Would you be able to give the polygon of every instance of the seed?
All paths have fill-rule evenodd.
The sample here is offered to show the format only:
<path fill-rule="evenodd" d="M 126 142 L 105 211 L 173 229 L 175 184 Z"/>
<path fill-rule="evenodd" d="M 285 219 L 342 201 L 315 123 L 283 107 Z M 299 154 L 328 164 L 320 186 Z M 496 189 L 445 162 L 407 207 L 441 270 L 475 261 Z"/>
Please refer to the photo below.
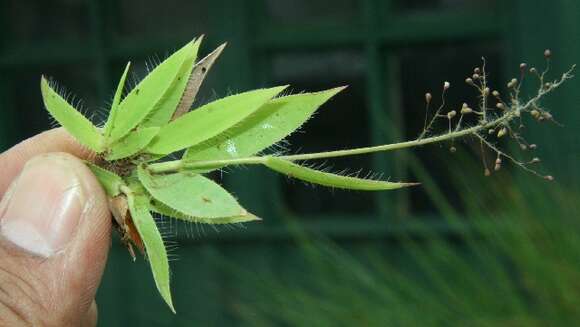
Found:
<path fill-rule="evenodd" d="M 500 95 L 499 91 L 495 90 L 492 92 L 492 95 L 495 97 L 499 97 Z"/>
<path fill-rule="evenodd" d="M 488 96 L 490 93 L 490 88 L 488 87 L 486 87 L 483 92 L 485 96 Z"/>
<path fill-rule="evenodd" d="M 534 109 L 530 111 L 530 113 L 533 118 L 538 119 L 540 115 L 540 112 L 538 110 Z"/>
<path fill-rule="evenodd" d="M 498 131 L 497 136 L 499 138 L 500 138 L 506 135 L 507 133 L 507 129 L 504 127 Z"/>
<path fill-rule="evenodd" d="M 544 179 L 548 181 L 554 181 L 554 177 L 550 175 L 546 175 L 548 176 L 544 176 Z"/>
<path fill-rule="evenodd" d="M 451 119 L 455 117 L 457 113 L 455 110 L 453 110 L 447 113 L 448 120 L 449 119 Z"/>
<path fill-rule="evenodd" d="M 480 77 L 480 75 L 476 73 L 472 75 L 473 80 L 478 80 Z"/>
<path fill-rule="evenodd" d="M 473 85 L 474 83 L 472 78 L 466 78 L 465 82 L 469 85 Z"/>
<path fill-rule="evenodd" d="M 500 102 L 501 103 L 497 103 L 496 106 L 498 109 L 505 110 L 505 106 L 504 104 Z"/>
<path fill-rule="evenodd" d="M 467 107 L 463 107 L 461 110 L 461 114 L 469 114 L 473 112 L 473 110 L 471 108 Z"/>

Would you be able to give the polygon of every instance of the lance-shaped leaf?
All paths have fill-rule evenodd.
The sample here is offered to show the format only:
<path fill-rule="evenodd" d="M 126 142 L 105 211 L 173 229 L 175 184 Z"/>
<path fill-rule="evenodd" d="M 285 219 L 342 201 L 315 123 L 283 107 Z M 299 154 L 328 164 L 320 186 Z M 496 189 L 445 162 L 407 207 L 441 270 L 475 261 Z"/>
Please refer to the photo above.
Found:
<path fill-rule="evenodd" d="M 211 180 L 201 175 L 187 172 L 181 172 L 165 175 L 152 175 L 141 165 L 138 169 L 138 177 L 143 186 L 145 187 L 152 197 L 171 208 L 188 216 L 211 219 L 220 217 L 241 216 L 247 215 L 247 211 L 241 207 L 234 197 L 219 185 Z"/>
<path fill-rule="evenodd" d="M 166 125 L 162 127 L 159 133 L 147 148 L 147 152 L 155 154 L 167 154 L 187 148 L 200 143 L 213 137 L 227 130 L 247 117 L 288 86 L 282 86 L 265 89 L 260 89 L 226 97 L 212 102 L 186 114 Z"/>
<path fill-rule="evenodd" d="M 98 180 L 109 197 L 115 197 L 121 193 L 120 189 L 125 184 L 122 178 L 113 172 L 100 167 L 94 164 L 87 162 L 86 164 L 93 173 Z"/>
<path fill-rule="evenodd" d="M 208 218 L 204 218 L 194 217 L 183 213 L 173 209 L 156 200 L 152 200 L 150 209 L 155 212 L 165 216 L 189 222 L 208 224 L 232 224 L 248 222 L 255 221 L 260 221 L 262 219 L 248 212 L 244 215 L 240 216 L 222 217 Z"/>
<path fill-rule="evenodd" d="M 390 190 L 417 185 L 416 183 L 395 183 L 391 182 L 357 178 L 348 176 L 344 176 L 320 171 L 299 165 L 289 161 L 275 157 L 268 157 L 264 164 L 268 167 L 273 170 L 291 177 L 315 184 L 331 187 L 346 189 L 370 191 L 386 190 Z"/>
<path fill-rule="evenodd" d="M 132 219 L 143 242 L 157 288 L 163 298 L 173 312 L 175 313 L 171 297 L 170 286 L 170 275 L 168 259 L 166 249 L 162 237 L 150 212 L 149 207 L 149 198 L 143 193 L 127 193 L 129 208 Z"/>
<path fill-rule="evenodd" d="M 111 130 L 110 137 L 107 141 L 111 143 L 121 138 L 126 135 L 146 118 L 158 105 L 165 95 L 167 90 L 171 88 L 181 69 L 185 61 L 192 57 L 192 53 L 196 52 L 195 42 L 192 41 L 173 54 L 154 69 L 136 86 L 130 92 L 121 102 L 111 124 Z"/>
<path fill-rule="evenodd" d="M 189 111 L 195 99 L 201 85 L 215 61 L 219 56 L 227 44 L 224 43 L 200 61 L 194 66 L 182 96 L 176 109 L 171 119 L 173 121 Z"/>
<path fill-rule="evenodd" d="M 217 160 L 251 156 L 278 142 L 293 132 L 306 122 L 319 107 L 344 88 L 340 87 L 320 92 L 292 95 L 273 99 L 261 107 L 253 114 L 231 129 L 226 132 L 196 146 L 189 148 L 183 157 L 186 160 Z"/>
<path fill-rule="evenodd" d="M 159 127 L 149 127 L 147 128 L 143 128 L 136 131 L 132 132 L 120 140 L 111 145 L 108 153 L 106 159 L 110 161 L 124 158 L 129 157 L 137 153 L 148 145 L 151 141 L 157 134 L 159 131 Z"/>
<path fill-rule="evenodd" d="M 85 117 L 71 105 L 54 90 L 53 90 L 44 76 L 41 79 L 41 90 L 45 106 L 54 119 L 55 119 L 80 143 L 86 146 L 97 153 L 102 152 L 104 148 L 104 139 L 97 127 L 95 126 Z"/>
<path fill-rule="evenodd" d="M 167 90 L 155 107 L 142 123 L 141 126 L 161 126 L 170 121 L 176 111 L 183 96 L 187 91 L 188 82 L 193 73 L 192 71 L 202 39 L 200 36 L 194 43 L 191 50 L 188 54 L 171 86 Z"/>
<path fill-rule="evenodd" d="M 104 128 L 104 133 L 105 139 L 109 139 L 111 131 L 111 127 L 115 119 L 124 89 L 126 80 L 130 67 L 131 62 L 128 62 L 117 87 L 113 100 L 110 111 L 109 116 Z"/>

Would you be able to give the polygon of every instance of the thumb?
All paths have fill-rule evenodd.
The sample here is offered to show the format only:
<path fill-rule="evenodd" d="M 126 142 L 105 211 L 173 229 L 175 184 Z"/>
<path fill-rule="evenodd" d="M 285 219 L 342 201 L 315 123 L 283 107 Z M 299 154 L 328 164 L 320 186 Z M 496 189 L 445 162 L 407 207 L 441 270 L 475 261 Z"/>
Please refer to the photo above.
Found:
<path fill-rule="evenodd" d="M 30 160 L 14 180 L 0 203 L 0 325 L 17 325 L 21 324 L 71 326 L 96 323 L 96 307 L 93 302 L 105 265 L 110 242 L 110 229 L 111 221 L 105 196 L 98 182 L 82 161 L 68 154 L 53 153 L 38 156 Z"/>

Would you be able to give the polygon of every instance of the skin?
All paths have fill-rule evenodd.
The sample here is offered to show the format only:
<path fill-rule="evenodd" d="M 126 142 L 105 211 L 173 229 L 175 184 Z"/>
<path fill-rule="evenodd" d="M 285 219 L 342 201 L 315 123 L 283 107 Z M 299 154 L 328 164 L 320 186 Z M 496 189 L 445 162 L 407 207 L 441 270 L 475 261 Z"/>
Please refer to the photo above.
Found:
<path fill-rule="evenodd" d="M 10 186 L 19 175 L 26 163 L 34 160 L 41 163 L 48 159 L 62 162 L 75 171 L 83 185 L 86 205 L 78 224 L 71 231 L 70 239 L 62 249 L 47 256 L 34 255 L 0 235 L 0 326 L 95 326 L 97 321 L 97 307 L 94 299 L 96 291 L 100 283 L 110 246 L 111 220 L 105 195 L 97 180 L 83 163 L 82 159 L 90 159 L 94 155 L 82 147 L 62 129 L 53 129 L 35 136 L 18 144 L 0 155 L 0 198 L 6 197 Z M 43 199 L 30 199 L 30 205 Z M 50 178 L 47 178 L 46 184 L 50 184 Z M 3 215 L 0 207 L 0 220 Z"/>

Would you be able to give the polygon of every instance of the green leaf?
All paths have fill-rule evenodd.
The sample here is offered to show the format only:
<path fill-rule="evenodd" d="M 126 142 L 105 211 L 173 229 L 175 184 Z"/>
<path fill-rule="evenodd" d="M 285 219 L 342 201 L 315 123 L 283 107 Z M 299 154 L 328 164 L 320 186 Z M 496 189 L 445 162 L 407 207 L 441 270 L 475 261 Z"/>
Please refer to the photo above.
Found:
<path fill-rule="evenodd" d="M 346 189 L 370 191 L 383 190 L 390 190 L 417 185 L 416 183 L 397 183 L 344 176 L 320 171 L 305 167 L 277 157 L 268 157 L 264 164 L 268 167 L 273 170 L 291 177 L 315 184 L 331 187 Z"/>
<path fill-rule="evenodd" d="M 113 100 L 110 111 L 109 116 L 104 128 L 104 134 L 106 139 L 110 138 L 111 127 L 115 119 L 120 101 L 124 90 L 126 80 L 130 67 L 131 63 L 128 62 L 117 87 Z"/>
<path fill-rule="evenodd" d="M 152 112 L 147 117 L 143 122 L 141 126 L 160 126 L 164 125 L 170 121 L 182 99 L 191 76 L 193 75 L 192 71 L 202 39 L 200 36 L 194 43 L 189 53 L 170 88 L 168 88 L 163 96 Z"/>
<path fill-rule="evenodd" d="M 183 157 L 187 160 L 217 160 L 251 156 L 280 141 L 304 124 L 318 108 L 345 87 L 341 87 L 319 92 L 293 95 L 273 99 L 261 107 L 256 112 L 228 131 L 196 146 L 189 148 Z"/>
<path fill-rule="evenodd" d="M 198 144 L 215 136 L 230 128 L 244 119 L 254 112 L 269 100 L 288 86 L 282 86 L 266 89 L 261 89 L 242 93 L 230 96 L 214 101 L 184 115 L 170 123 L 162 127 L 158 135 L 147 148 L 147 151 L 154 154 L 168 154 Z"/>
<path fill-rule="evenodd" d="M 121 138 L 126 135 L 146 118 L 158 105 L 162 99 L 166 96 L 166 92 L 172 87 L 185 61 L 192 57 L 192 54 L 196 51 L 195 42 L 192 41 L 176 52 L 160 64 L 152 71 L 136 86 L 128 94 L 119 105 L 113 121 L 111 121 L 111 133 L 108 142 L 111 143 Z"/>
<path fill-rule="evenodd" d="M 122 178 L 116 174 L 111 171 L 107 170 L 89 162 L 86 163 L 89 168 L 97 178 L 101 184 L 105 191 L 109 197 L 115 197 L 121 193 L 120 188 L 125 184 Z"/>
<path fill-rule="evenodd" d="M 104 138 L 100 133 L 99 129 L 95 126 L 85 117 L 71 105 L 55 91 L 51 87 L 44 76 L 41 79 L 41 90 L 45 106 L 49 112 L 78 142 L 94 151 L 98 153 L 104 151 Z"/>
<path fill-rule="evenodd" d="M 168 259 L 166 249 L 162 237 L 150 212 L 149 207 L 149 199 L 145 194 L 127 193 L 129 208 L 133 222 L 136 227 L 145 247 L 155 282 L 156 286 L 162 297 L 171 309 L 171 311 L 175 313 L 171 297 L 170 282 L 170 275 Z"/>
<path fill-rule="evenodd" d="M 214 218 L 236 216 L 243 216 L 247 215 L 247 211 L 240 206 L 233 196 L 220 186 L 211 180 L 201 175 L 187 172 L 182 172 L 165 175 L 152 175 L 144 168 L 141 165 L 138 169 L 138 177 L 140 181 L 152 197 L 173 209 L 183 213 L 188 216 L 211 219 Z"/>
<path fill-rule="evenodd" d="M 201 85 L 215 61 L 219 56 L 227 44 L 223 44 L 212 52 L 195 65 L 187 82 L 187 85 L 171 120 L 175 120 L 190 110 Z"/>
<path fill-rule="evenodd" d="M 151 210 L 162 215 L 189 222 L 209 224 L 231 224 L 248 222 L 255 221 L 260 221 L 260 218 L 248 212 L 244 215 L 240 216 L 223 217 L 207 218 L 202 218 L 190 216 L 178 211 L 171 208 L 156 200 L 153 200 L 151 204 Z"/>
<path fill-rule="evenodd" d="M 136 131 L 132 132 L 117 142 L 110 146 L 110 149 L 106 157 L 106 159 L 110 161 L 124 158 L 129 157 L 137 153 L 148 145 L 151 141 L 157 134 L 159 131 L 159 127 L 150 127 L 146 128 L 143 128 Z"/>

